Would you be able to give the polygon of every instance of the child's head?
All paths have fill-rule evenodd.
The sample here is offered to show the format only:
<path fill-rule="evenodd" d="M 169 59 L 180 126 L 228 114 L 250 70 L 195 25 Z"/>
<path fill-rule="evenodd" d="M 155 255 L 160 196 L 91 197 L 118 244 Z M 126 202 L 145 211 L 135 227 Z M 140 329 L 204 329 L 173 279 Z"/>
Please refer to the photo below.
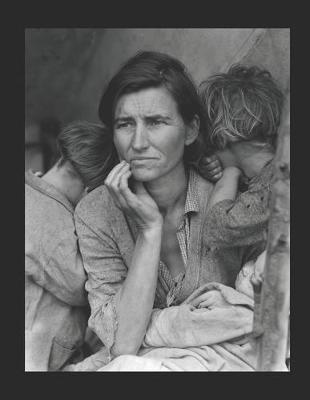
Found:
<path fill-rule="evenodd" d="M 64 164 L 69 163 L 74 173 L 78 176 L 89 191 L 104 183 L 105 178 L 117 162 L 117 156 L 110 142 L 110 136 L 106 127 L 100 124 L 91 123 L 86 121 L 74 121 L 65 127 L 60 133 L 57 138 L 57 142 L 61 157 L 57 165 L 61 168 Z"/>
<path fill-rule="evenodd" d="M 235 285 L 236 290 L 245 294 L 252 298 L 254 297 L 254 290 L 253 285 L 256 284 L 261 283 L 263 280 L 264 271 L 266 259 L 266 250 L 264 250 L 257 258 L 256 260 L 251 260 L 246 263 L 242 268 L 236 278 Z"/>
<path fill-rule="evenodd" d="M 263 145 L 268 144 L 275 148 L 278 127 L 280 122 L 281 112 L 283 101 L 283 95 L 271 75 L 267 70 L 263 70 L 256 66 L 248 67 L 240 65 L 233 65 L 227 73 L 217 74 L 210 77 L 200 85 L 200 93 L 210 124 L 208 141 L 215 151 L 224 149 L 233 143 L 244 141 L 251 141 Z"/>

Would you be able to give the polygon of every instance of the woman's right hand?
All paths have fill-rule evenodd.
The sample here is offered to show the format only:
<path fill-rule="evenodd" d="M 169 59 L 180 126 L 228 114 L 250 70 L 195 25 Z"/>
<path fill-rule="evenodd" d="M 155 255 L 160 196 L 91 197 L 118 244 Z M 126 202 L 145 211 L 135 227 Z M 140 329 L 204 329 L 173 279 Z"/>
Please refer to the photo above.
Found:
<path fill-rule="evenodd" d="M 120 206 L 123 211 L 128 215 L 133 218 L 137 225 L 139 230 L 145 231 L 154 229 L 155 228 L 162 228 L 163 218 L 156 203 L 146 190 L 142 182 L 134 181 L 134 192 L 131 191 L 128 185 L 128 180 L 132 174 L 129 164 L 124 160 L 114 167 L 105 180 L 105 184 L 113 198 Z"/>

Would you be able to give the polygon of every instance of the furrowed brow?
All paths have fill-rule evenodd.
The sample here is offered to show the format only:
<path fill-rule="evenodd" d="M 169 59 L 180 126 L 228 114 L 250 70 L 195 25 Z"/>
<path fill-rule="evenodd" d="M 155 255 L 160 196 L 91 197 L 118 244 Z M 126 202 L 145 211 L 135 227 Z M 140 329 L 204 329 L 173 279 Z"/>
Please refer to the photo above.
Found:
<path fill-rule="evenodd" d="M 114 124 L 122 122 L 128 122 L 133 121 L 133 118 L 129 117 L 119 117 L 114 119 Z"/>
<path fill-rule="evenodd" d="M 171 120 L 171 118 L 169 116 L 161 114 L 153 114 L 151 115 L 146 115 L 145 117 L 146 119 L 155 120 L 161 119 L 164 120 Z"/>

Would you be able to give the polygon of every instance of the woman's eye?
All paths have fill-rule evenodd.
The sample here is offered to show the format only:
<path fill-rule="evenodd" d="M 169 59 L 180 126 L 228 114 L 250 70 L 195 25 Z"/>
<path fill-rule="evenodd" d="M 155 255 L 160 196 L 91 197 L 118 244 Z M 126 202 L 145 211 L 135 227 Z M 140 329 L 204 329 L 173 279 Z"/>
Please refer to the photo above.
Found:
<path fill-rule="evenodd" d="M 150 121 L 150 125 L 152 126 L 156 126 L 161 124 L 164 122 L 160 120 L 152 120 L 154 121 Z"/>
<path fill-rule="evenodd" d="M 126 128 L 132 125 L 131 124 L 130 122 L 123 122 L 125 123 L 121 123 L 117 124 L 116 128 L 119 129 Z"/>

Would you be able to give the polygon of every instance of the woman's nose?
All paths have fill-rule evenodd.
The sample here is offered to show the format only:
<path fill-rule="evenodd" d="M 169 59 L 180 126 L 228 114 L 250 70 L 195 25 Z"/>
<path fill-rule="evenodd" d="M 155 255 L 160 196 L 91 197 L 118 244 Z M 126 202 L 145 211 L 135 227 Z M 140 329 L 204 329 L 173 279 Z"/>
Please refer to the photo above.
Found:
<path fill-rule="evenodd" d="M 137 125 L 136 129 L 134 133 L 131 145 L 133 149 L 139 151 L 143 150 L 147 148 L 149 144 L 148 140 L 147 131 L 143 125 Z"/>

